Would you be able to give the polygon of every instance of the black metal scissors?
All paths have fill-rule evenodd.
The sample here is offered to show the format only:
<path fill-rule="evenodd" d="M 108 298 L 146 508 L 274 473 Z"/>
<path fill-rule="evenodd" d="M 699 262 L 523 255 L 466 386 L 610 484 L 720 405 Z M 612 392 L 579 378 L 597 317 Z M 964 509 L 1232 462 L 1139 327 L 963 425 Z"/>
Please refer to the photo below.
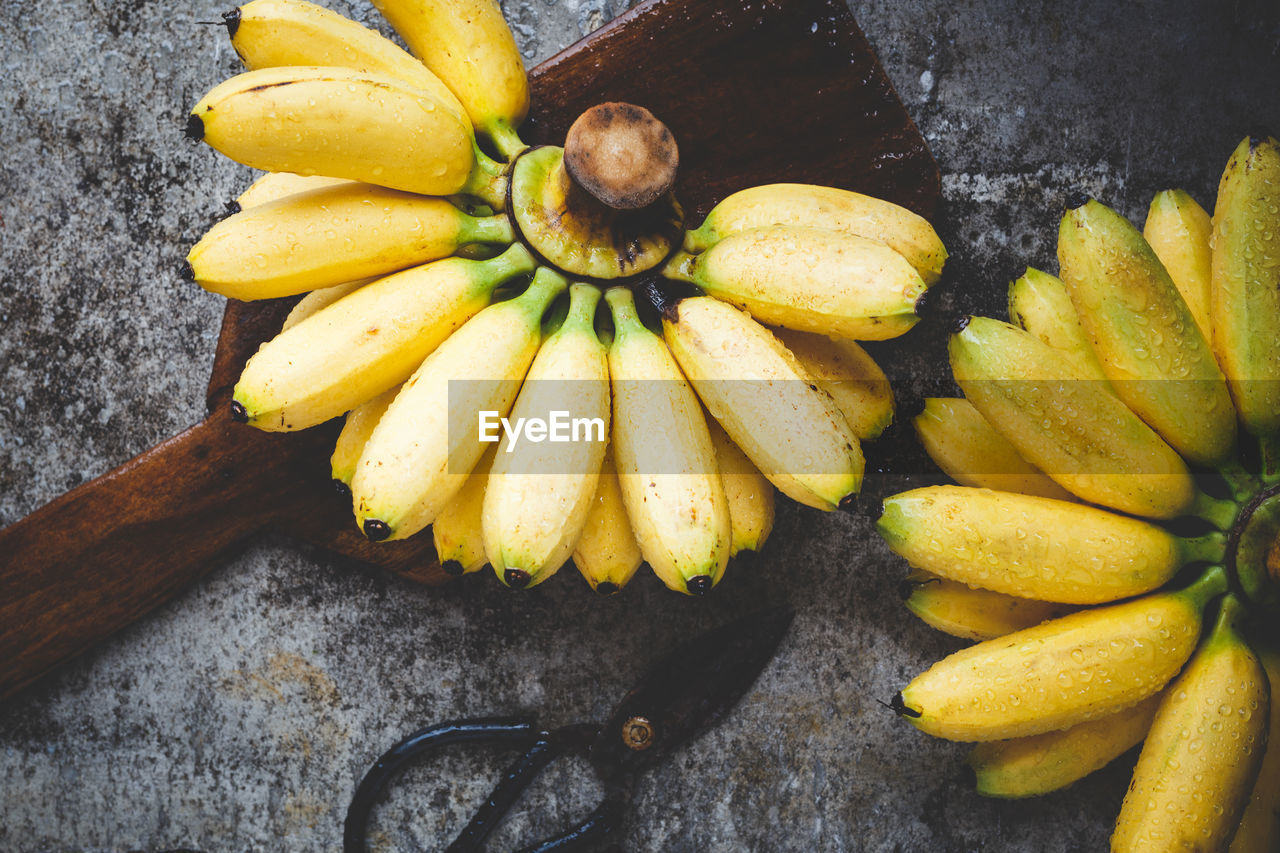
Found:
<path fill-rule="evenodd" d="M 344 830 L 344 853 L 364 853 L 368 818 L 376 798 L 396 773 L 428 751 L 459 743 L 495 743 L 524 749 L 468 824 L 446 849 L 457 853 L 480 850 L 489 833 L 543 768 L 559 756 L 571 753 L 584 755 L 605 787 L 605 798 L 585 820 L 558 836 L 522 849 L 521 853 L 585 850 L 596 844 L 619 826 L 638 774 L 722 718 L 749 689 L 777 649 L 795 614 L 789 610 L 775 609 L 744 617 L 685 643 L 661 659 L 623 699 L 605 725 L 576 724 L 542 732 L 533 719 L 472 719 L 441 724 L 414 732 L 382 755 L 359 784 L 348 810 Z"/>

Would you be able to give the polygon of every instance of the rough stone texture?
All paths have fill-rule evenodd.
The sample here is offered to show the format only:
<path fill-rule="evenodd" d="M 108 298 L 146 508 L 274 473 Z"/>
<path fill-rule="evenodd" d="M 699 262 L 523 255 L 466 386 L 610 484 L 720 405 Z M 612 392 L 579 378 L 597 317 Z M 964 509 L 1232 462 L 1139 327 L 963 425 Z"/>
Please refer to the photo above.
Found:
<path fill-rule="evenodd" d="M 972 793 L 962 747 L 923 737 L 878 704 L 918 671 L 959 644 L 922 627 L 898 606 L 893 587 L 903 571 L 862 516 L 824 515 L 781 501 L 777 529 L 765 553 L 704 601 L 671 595 L 646 576 L 615 599 L 599 600 L 571 573 L 519 596 L 480 576 L 434 592 L 373 576 L 282 540 L 260 540 L 229 558 L 208 580 L 0 710 L 0 849 L 22 851 L 335 849 L 348 796 L 373 757 L 413 727 L 453 717 L 536 711 L 547 725 L 601 717 L 660 649 L 766 601 L 790 601 L 800 614 L 778 657 L 730 719 L 643 779 L 622 844 L 636 850 L 1075 850 L 1103 848 L 1126 784 L 1130 757 L 1067 792 L 1029 802 L 988 802 Z M 10 522 L 199 419 L 222 303 L 174 274 L 184 251 L 249 179 L 248 171 L 180 138 L 180 117 L 201 93 L 237 68 L 222 31 L 193 23 L 215 20 L 221 4 L 0 1 L 5 84 L 0 94 L 0 434 L 0 525 Z M 1154 190 L 1181 184 L 1207 205 L 1229 152 L 1250 127 L 1280 124 L 1280 14 L 1272 1 L 1046 4 L 855 1 L 854 11 L 943 167 L 945 198 L 939 228 L 955 256 L 948 304 L 1000 313 L 1003 284 L 1027 263 L 1053 267 L 1053 230 L 1065 191 L 1082 186 L 1139 220 Z M 506 757 L 476 752 L 445 757 L 409 773 L 375 815 L 381 850 L 431 848 L 470 814 Z M 625 9 L 629 0 L 527 0 L 506 8 L 528 61 L 544 58 Z M 599 796 L 583 765 L 567 762 L 548 774 L 490 847 L 498 850 L 566 826 Z M 920 341 L 891 365 L 905 392 L 947 385 L 939 345 Z M 367 3 L 334 0 L 330 6 L 377 25 Z M 918 456 L 873 459 L 896 472 L 920 472 Z"/>

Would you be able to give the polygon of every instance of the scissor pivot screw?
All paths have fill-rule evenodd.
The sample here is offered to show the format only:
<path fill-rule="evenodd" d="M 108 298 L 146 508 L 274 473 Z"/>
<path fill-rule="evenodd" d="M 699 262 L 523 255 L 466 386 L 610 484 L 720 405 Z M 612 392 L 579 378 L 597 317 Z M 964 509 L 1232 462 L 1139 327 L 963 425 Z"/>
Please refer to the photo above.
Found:
<path fill-rule="evenodd" d="M 625 744 L 630 750 L 641 751 L 651 746 L 654 738 L 654 728 L 650 720 L 642 716 L 634 716 L 627 720 L 622 727 L 622 736 Z"/>

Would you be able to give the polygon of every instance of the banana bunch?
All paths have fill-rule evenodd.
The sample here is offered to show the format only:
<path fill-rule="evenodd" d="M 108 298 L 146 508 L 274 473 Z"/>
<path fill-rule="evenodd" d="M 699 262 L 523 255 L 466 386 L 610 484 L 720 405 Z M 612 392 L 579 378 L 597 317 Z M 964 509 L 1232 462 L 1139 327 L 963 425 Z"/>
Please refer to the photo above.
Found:
<path fill-rule="evenodd" d="M 242 164 L 266 171 L 190 251 L 185 272 L 203 288 L 240 301 L 300 296 L 280 332 L 249 360 L 233 392 L 233 417 L 263 431 L 301 430 L 346 416 L 330 464 L 361 531 L 374 542 L 430 533 L 445 572 L 459 576 L 491 565 L 500 582 L 519 589 L 542 583 L 571 559 L 594 590 L 618 592 L 645 561 L 669 588 L 700 595 L 718 583 L 731 556 L 763 548 L 774 522 L 774 488 L 808 506 L 832 511 L 860 489 L 864 463 L 860 442 L 876 437 L 893 421 L 893 399 L 884 375 L 854 339 L 882 339 L 903 333 L 916 323 L 916 302 L 940 274 L 947 254 L 929 222 L 897 205 L 844 190 L 785 183 L 749 189 L 724 199 L 696 230 L 684 231 L 683 212 L 668 189 L 640 218 L 607 211 L 574 186 L 570 146 L 527 149 L 517 131 L 529 108 L 529 86 L 518 50 L 496 0 L 374 0 L 411 52 L 352 20 L 303 0 L 253 0 L 223 17 L 234 48 L 248 69 L 201 97 L 187 117 L 186 133 Z M 607 117 L 652 115 L 629 105 L 603 105 Z"/>
<path fill-rule="evenodd" d="M 980 794 L 1024 798 L 1063 788 L 1143 743 L 1112 839 L 1113 851 L 1191 849 L 1259 853 L 1280 849 L 1280 680 L 1280 639 L 1272 626 L 1280 610 L 1280 479 L 1276 468 L 1280 415 L 1280 148 L 1275 138 L 1252 137 L 1241 142 L 1223 173 L 1212 217 L 1183 191 L 1161 192 L 1153 202 L 1143 232 L 1097 201 L 1073 198 L 1058 230 L 1058 276 L 1032 269 L 1009 287 L 1009 322 L 976 316 L 960 320 L 949 342 L 951 367 L 964 398 L 928 400 L 914 424 L 925 450 L 956 483 L 916 489 L 887 498 L 877 527 L 889 546 L 914 567 L 902 588 L 909 610 L 943 631 L 978 642 L 936 663 L 896 694 L 892 706 L 920 730 L 938 737 L 978 743 L 970 757 Z M 1239 459 L 1241 446 L 1257 442 L 1263 465 L 1246 467 Z"/>

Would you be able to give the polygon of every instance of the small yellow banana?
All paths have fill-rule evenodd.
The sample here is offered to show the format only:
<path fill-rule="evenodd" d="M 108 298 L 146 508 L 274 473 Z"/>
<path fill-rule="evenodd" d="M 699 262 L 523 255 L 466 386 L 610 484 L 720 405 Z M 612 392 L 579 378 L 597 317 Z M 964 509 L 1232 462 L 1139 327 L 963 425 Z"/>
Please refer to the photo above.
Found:
<path fill-rule="evenodd" d="M 774 328 L 773 333 L 791 352 L 804 369 L 809 379 L 829 394 L 860 441 L 876 439 L 892 422 L 894 415 L 894 400 L 891 387 L 884 373 L 863 348 L 851 340 L 780 328 Z"/>
<path fill-rule="evenodd" d="M 1080 320 L 1118 397 L 1187 460 L 1204 465 L 1221 465 L 1235 454 L 1236 416 L 1225 379 L 1191 311 L 1159 259 L 1138 230 L 1121 215 L 1092 199 L 1067 211 L 1059 228 L 1058 253 L 1061 276 Z"/>
<path fill-rule="evenodd" d="M 1212 341 L 1212 328 L 1210 316 L 1211 284 L 1211 247 L 1212 223 L 1210 215 L 1184 190 L 1165 190 L 1155 196 L 1149 208 L 1143 231 L 1143 235 L 1165 268 L 1184 299 L 1206 341 Z"/>
<path fill-rule="evenodd" d="M 721 578 L 731 552 L 732 530 L 728 503 L 716 465 L 714 450 L 701 406 L 662 339 L 645 327 L 637 315 L 630 290 L 615 286 L 606 293 L 615 328 L 608 359 L 613 388 L 613 439 L 614 457 L 627 515 L 644 558 L 665 585 L 676 591 L 697 595 L 706 594 Z"/>
<path fill-rule="evenodd" d="M 1076 613 L 960 650 L 935 664 L 894 697 L 893 707 L 919 729 L 934 736 L 958 741 L 987 741 L 1029 736 L 1063 729 L 1125 709 L 1160 691 L 1179 671 L 1194 650 L 1201 630 L 1201 610 L 1207 601 L 1227 588 L 1223 571 L 1215 567 L 1188 588 Z"/>
<path fill-rule="evenodd" d="M 1071 364 L 1062 354 L 1026 331 L 991 318 L 973 317 L 951 338 L 949 350 L 954 377 L 967 398 L 993 427 L 1008 439 L 1022 457 L 1076 495 L 1089 501 L 1138 515 L 1160 518 L 1172 518 L 1187 510 L 1197 499 L 1197 491 L 1185 463 L 1159 436 L 1100 383 L 1079 381 Z"/>
<path fill-rule="evenodd" d="M 891 202 L 846 190 L 822 186 L 780 183 L 754 187 L 734 193 L 717 204 L 699 228 L 685 233 L 684 249 L 692 253 L 705 251 L 725 238 L 749 229 L 779 225 L 813 226 L 849 233 L 884 243 L 902 255 L 918 272 L 927 285 L 935 283 L 939 278 L 948 253 L 933 228 L 924 218 Z"/>
<path fill-rule="evenodd" d="M 1242 608 L 1228 595 L 1213 632 L 1169 690 L 1153 722 L 1137 764 L 1111 840 L 1112 851 L 1225 850 L 1237 828 L 1264 756 L 1269 716 L 1269 688 L 1263 667 L 1235 630 Z"/>
<path fill-rule="evenodd" d="M 363 451 L 351 487 L 357 524 L 370 540 L 402 539 L 424 529 L 456 495 L 486 449 L 479 436 L 479 413 L 491 411 L 502 417 L 509 412 L 542 339 L 542 317 L 555 298 L 567 287 L 567 281 L 548 268 L 540 268 L 526 291 L 517 298 L 495 304 L 473 316 L 425 359 L 379 422 Z"/>
<path fill-rule="evenodd" d="M 1212 288 L 1211 309 L 1215 351 L 1225 373 L 1244 428 L 1257 437 L 1280 433 L 1280 346 L 1275 345 L 1280 332 L 1280 145 L 1275 138 L 1256 136 L 1243 140 L 1230 158 L 1220 182 L 1213 219 Z"/>
<path fill-rule="evenodd" d="M 348 412 L 330 460 L 333 480 L 349 490 L 357 464 L 364 447 L 381 417 L 391 405 L 401 386 L 397 385 Z"/>
<path fill-rule="evenodd" d="M 389 75 L 332 67 L 294 66 L 253 70 L 232 77 L 207 93 L 188 115 L 187 136 L 205 142 L 237 162 L 269 171 L 345 178 L 426 195 L 446 195 L 463 192 L 501 203 L 495 180 L 476 157 L 471 129 L 432 96 Z"/>
<path fill-rule="evenodd" d="M 1032 495 L 1060 500 L 1073 500 L 1074 496 L 1020 456 L 1016 448 L 987 422 L 971 403 L 963 398 L 927 398 L 922 412 L 912 421 L 916 434 L 925 450 L 942 471 L 961 485 Z"/>
<path fill-rule="evenodd" d="M 360 288 L 267 342 L 250 358 L 233 392 L 237 415 L 258 428 L 271 431 L 303 429 L 334 418 L 407 379 L 436 347 L 488 303 L 492 293 L 501 283 L 530 271 L 535 263 L 525 248 L 516 245 L 500 256 L 485 262 L 448 258 L 391 275 Z"/>
<path fill-rule="evenodd" d="M 468 216 L 444 199 L 423 197 L 364 184 L 350 182 L 292 195 L 247 209 L 215 224 L 187 255 L 190 274 L 205 289 L 241 300 L 265 299 L 291 295 L 384 274 L 452 254 L 460 246 L 471 242 L 510 243 L 513 237 L 508 219 L 502 215 L 480 218 Z"/>
<path fill-rule="evenodd" d="M 381 73 L 396 78 L 428 94 L 462 121 L 470 122 L 465 110 L 451 90 L 423 64 L 384 36 L 340 14 L 304 0 L 252 0 L 224 17 L 233 47 L 249 70 L 291 66 L 317 66 L 349 68 L 356 71 Z"/>
<path fill-rule="evenodd" d="M 958 582 L 921 570 L 914 570 L 903 582 L 900 588 L 907 608 L 931 627 L 957 637 L 974 640 L 988 640 L 1031 627 L 1071 612 L 1073 608 L 1062 604 L 1012 596 Z"/>
<path fill-rule="evenodd" d="M 443 571 L 454 577 L 481 570 L 488 562 L 485 550 L 482 522 L 483 503 L 490 472 L 497 450 L 497 445 L 492 445 L 485 452 L 456 495 L 443 507 L 434 520 L 431 527 L 435 549 Z"/>
<path fill-rule="evenodd" d="M 828 512 L 860 489 L 864 463 L 859 442 L 832 399 L 809 382 L 803 367 L 772 333 L 741 310 L 709 297 L 693 297 L 665 304 L 662 321 L 665 339 L 678 364 L 707 408 L 732 439 L 775 486 L 794 500 Z"/>
<path fill-rule="evenodd" d="M 606 595 L 616 594 L 629 582 L 643 562 L 643 557 L 627 516 L 611 448 L 606 450 L 597 485 L 597 490 L 581 534 L 573 552 L 572 559 L 582 575 L 596 592 Z"/>
<path fill-rule="evenodd" d="M 1061 353 L 1072 362 L 1081 380 L 1098 382 L 1105 385 L 1107 380 L 1087 335 L 1080 323 L 1066 287 L 1057 277 L 1029 267 L 1023 276 L 1011 283 L 1008 296 L 1010 320 Z"/>
<path fill-rule="evenodd" d="M 1145 593 L 1164 585 L 1183 565 L 1196 560 L 1217 561 L 1223 552 L 1222 537 L 1216 533 L 1197 539 L 1182 539 L 1153 524 L 1083 504 L 986 489 L 947 485 L 918 488 L 886 498 L 876 527 L 891 549 L 915 567 L 964 583 L 1020 597 L 1074 604 L 1098 604 Z"/>
<path fill-rule="evenodd" d="M 497 0 L 374 0 L 375 6 L 403 38 L 411 51 L 455 93 L 470 116 L 475 128 L 487 135 L 504 154 L 511 156 L 525 147 L 514 133 L 529 109 L 529 88 L 522 58 Z"/>
<path fill-rule="evenodd" d="M 541 346 L 513 408 L 509 421 L 517 425 L 540 420 L 548 432 L 505 433 L 500 443 L 484 497 L 482 523 L 486 555 L 499 579 L 508 586 L 522 588 L 536 585 L 557 572 L 573 552 L 593 503 L 609 432 L 610 406 L 609 377 L 606 351 L 593 328 L 600 290 L 591 284 L 571 285 L 568 315 L 563 324 Z M 563 440 L 556 441 L 555 423 L 563 423 Z"/>
<path fill-rule="evenodd" d="M 306 294 L 290 311 L 281 327 L 282 332 L 294 327 L 304 320 L 367 284 L 377 280 L 377 276 L 318 289 Z"/>
<path fill-rule="evenodd" d="M 757 552 L 763 547 L 772 529 L 775 511 L 773 486 L 712 417 L 707 421 L 715 451 L 716 461 L 728 502 L 732 532 L 731 557 L 742 552 Z"/>
<path fill-rule="evenodd" d="M 841 232 L 805 226 L 773 226 L 746 230 L 725 238 L 698 256 L 678 251 L 664 267 L 665 276 L 694 283 L 711 295 L 746 310 L 762 322 L 845 338 L 877 340 L 900 336 L 918 322 L 915 307 L 926 286 L 918 273 L 902 256 L 882 242 Z"/>
<path fill-rule="evenodd" d="M 312 190 L 344 184 L 351 182 L 346 179 L 317 175 L 307 176 L 298 175 L 288 172 L 269 172 L 260 176 L 242 193 L 236 199 L 234 204 L 229 208 L 232 214 L 292 195 Z"/>
<path fill-rule="evenodd" d="M 980 743 L 970 752 L 969 763 L 975 772 L 977 792 L 987 797 L 1022 798 L 1042 795 L 1063 788 L 1103 767 L 1144 740 L 1166 691 L 1152 696 L 1135 705 L 1108 716 L 1082 723 L 1063 730 L 1016 739 Z"/>
<path fill-rule="evenodd" d="M 1230 847 L 1230 853 L 1263 853 L 1280 849 L 1280 651 L 1270 647 L 1261 647 L 1257 653 L 1267 676 L 1271 699 L 1266 754 L 1262 762 L 1252 793 Z"/>

